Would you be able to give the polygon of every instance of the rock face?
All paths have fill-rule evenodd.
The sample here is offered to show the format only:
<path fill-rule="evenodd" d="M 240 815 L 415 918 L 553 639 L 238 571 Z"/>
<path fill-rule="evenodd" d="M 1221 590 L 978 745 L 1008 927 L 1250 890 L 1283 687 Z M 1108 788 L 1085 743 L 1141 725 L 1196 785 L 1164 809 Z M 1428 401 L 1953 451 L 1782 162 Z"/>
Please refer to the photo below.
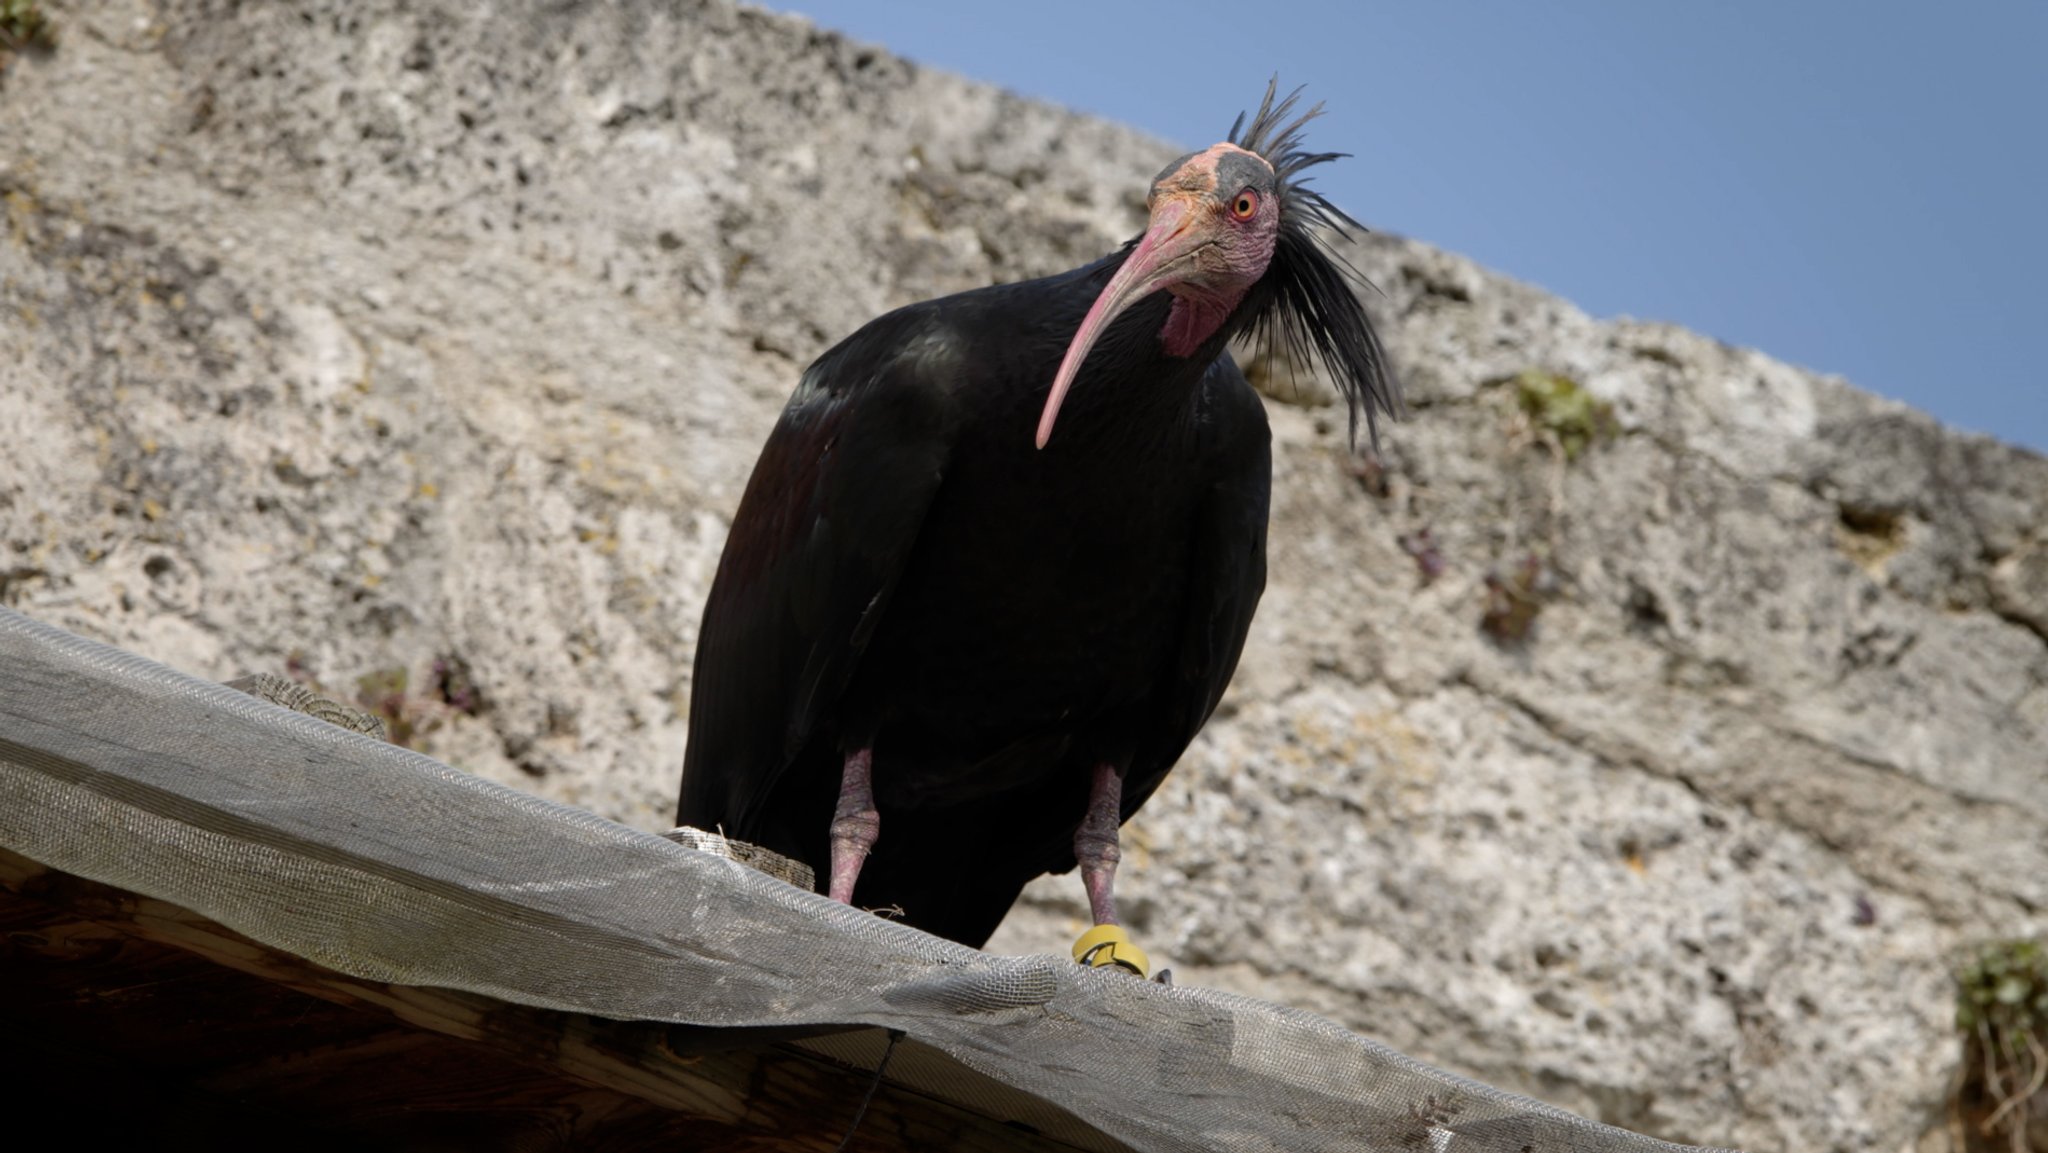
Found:
<path fill-rule="evenodd" d="M 720 4 L 525 5 L 483 16 L 456 2 L 143 3 L 53 4 L 60 49 L 16 60 L 0 83 L 0 602 L 209 677 L 287 671 L 383 710 L 398 734 L 436 757 L 648 829 L 664 827 L 681 758 L 696 615 L 753 454 L 805 361 L 873 314 L 911 299 L 1077 265 L 1138 229 L 1144 181 L 1175 148 L 912 66 L 789 19 Z M 2048 869 L 2048 462 L 1774 361 L 1664 326 L 1604 321 L 1421 244 L 1375 234 L 1355 250 L 1414 408 L 1370 466 L 1353 457 L 1325 386 L 1249 350 L 1276 403 L 1272 583 L 1231 698 L 1132 831 L 1123 885 L 1144 941 L 1179 977 L 1313 1008 L 1429 1061 L 1671 1139 L 1789 1149 L 1937 1148 L 1950 1067 L 1948 957 L 1968 940 L 2042 931 Z M 1070 876 L 1039 882 L 997 941 L 1011 951 L 1062 950 L 1084 906 Z"/>

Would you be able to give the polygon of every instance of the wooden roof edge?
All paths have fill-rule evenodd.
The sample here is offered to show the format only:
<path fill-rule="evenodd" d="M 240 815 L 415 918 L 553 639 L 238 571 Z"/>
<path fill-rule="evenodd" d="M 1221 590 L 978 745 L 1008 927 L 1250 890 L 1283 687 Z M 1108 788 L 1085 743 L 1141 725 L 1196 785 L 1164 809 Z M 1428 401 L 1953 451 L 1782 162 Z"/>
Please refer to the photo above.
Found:
<path fill-rule="evenodd" d="M 497 1054 L 509 1060 L 667 1112 L 674 1132 L 662 1137 L 662 1148 L 743 1147 L 756 1141 L 792 1149 L 834 1149 L 872 1082 L 872 1072 L 848 1067 L 790 1042 L 859 1026 L 788 1029 L 715 1029 L 642 1021 L 619 1021 L 515 1004 L 459 990 L 394 985 L 352 977 L 253 940 L 186 908 L 63 872 L 0 847 L 0 905 L 29 906 L 39 922 L 53 926 L 87 922 L 151 946 L 173 949 L 250 978 Z M 1087 1140 L 1076 1146 L 885 1079 L 874 1094 L 853 1149 L 888 1149 L 937 1145 L 962 1150 L 1060 1150 L 1126 1148 L 1059 1110 L 1063 1119 L 1087 1130 Z M 596 1148 L 585 1136 L 559 1147 Z M 922 1046 L 920 1059 L 952 1060 Z"/>

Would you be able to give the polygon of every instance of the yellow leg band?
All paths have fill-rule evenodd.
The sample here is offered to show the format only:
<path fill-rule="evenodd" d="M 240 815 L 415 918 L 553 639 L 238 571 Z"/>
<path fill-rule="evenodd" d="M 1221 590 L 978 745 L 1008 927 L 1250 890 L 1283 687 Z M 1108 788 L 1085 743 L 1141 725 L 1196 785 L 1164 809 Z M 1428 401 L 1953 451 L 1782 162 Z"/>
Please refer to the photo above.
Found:
<path fill-rule="evenodd" d="M 1141 978 L 1149 976 L 1149 959 L 1144 951 L 1135 945 L 1121 925 L 1095 925 L 1080 936 L 1073 945 L 1073 956 L 1077 962 L 1092 967 L 1116 966 Z"/>

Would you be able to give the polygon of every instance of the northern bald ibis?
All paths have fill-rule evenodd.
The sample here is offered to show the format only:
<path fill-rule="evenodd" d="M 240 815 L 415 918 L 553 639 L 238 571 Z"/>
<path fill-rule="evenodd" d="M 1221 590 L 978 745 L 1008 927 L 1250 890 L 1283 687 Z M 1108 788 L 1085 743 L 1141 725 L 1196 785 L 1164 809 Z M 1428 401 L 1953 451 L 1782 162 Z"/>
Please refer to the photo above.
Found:
<path fill-rule="evenodd" d="M 1269 429 L 1261 401 L 1224 349 L 1233 335 L 1263 326 L 1302 357 L 1316 356 L 1377 439 L 1376 410 L 1395 416 L 1399 391 L 1331 236 L 1359 226 L 1306 183 L 1304 173 L 1341 155 L 1306 150 L 1295 98 L 1268 89 L 1259 111 L 1221 143 L 1171 162 L 1150 185 L 1148 228 L 1115 252 L 1071 272 L 914 303 L 873 320 L 821 356 L 805 372 L 760 455 L 737 511 L 706 607 L 696 655 L 679 820 L 809 862 L 835 900 L 898 910 L 907 923 L 976 947 L 987 941 L 1029 879 L 1079 865 L 1096 929 L 1075 950 L 1090 963 L 1147 967 L 1118 925 L 1112 889 L 1121 827 L 1152 794 L 1216 706 L 1236 665 L 1264 584 L 1270 474 Z"/>

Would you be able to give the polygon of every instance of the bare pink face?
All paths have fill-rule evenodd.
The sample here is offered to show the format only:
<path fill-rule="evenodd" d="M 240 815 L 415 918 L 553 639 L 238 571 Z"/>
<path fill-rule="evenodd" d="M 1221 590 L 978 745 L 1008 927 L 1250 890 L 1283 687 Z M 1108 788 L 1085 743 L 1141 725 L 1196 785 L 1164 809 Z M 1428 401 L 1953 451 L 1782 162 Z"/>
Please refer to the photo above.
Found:
<path fill-rule="evenodd" d="M 1274 170 L 1263 158 L 1233 144 L 1220 143 L 1172 163 L 1154 182 L 1148 199 L 1150 218 L 1146 233 L 1087 313 L 1062 361 L 1038 426 L 1036 442 L 1041 449 L 1048 442 L 1059 408 L 1094 343 L 1113 320 L 1137 302 L 1162 289 L 1176 297 L 1159 337 L 1168 355 L 1190 356 L 1221 328 L 1250 287 L 1264 275 L 1273 255 L 1280 219 L 1280 197 Z"/>
<path fill-rule="evenodd" d="M 1183 161 L 1155 182 L 1149 201 L 1154 229 L 1158 228 L 1162 207 L 1183 206 L 1178 233 L 1189 238 L 1189 266 L 1167 289 L 1183 299 L 1213 294 L 1241 294 L 1264 274 L 1273 252 L 1279 217 L 1277 198 L 1271 194 L 1274 170 L 1261 158 L 1232 144 L 1220 143 Z"/>

